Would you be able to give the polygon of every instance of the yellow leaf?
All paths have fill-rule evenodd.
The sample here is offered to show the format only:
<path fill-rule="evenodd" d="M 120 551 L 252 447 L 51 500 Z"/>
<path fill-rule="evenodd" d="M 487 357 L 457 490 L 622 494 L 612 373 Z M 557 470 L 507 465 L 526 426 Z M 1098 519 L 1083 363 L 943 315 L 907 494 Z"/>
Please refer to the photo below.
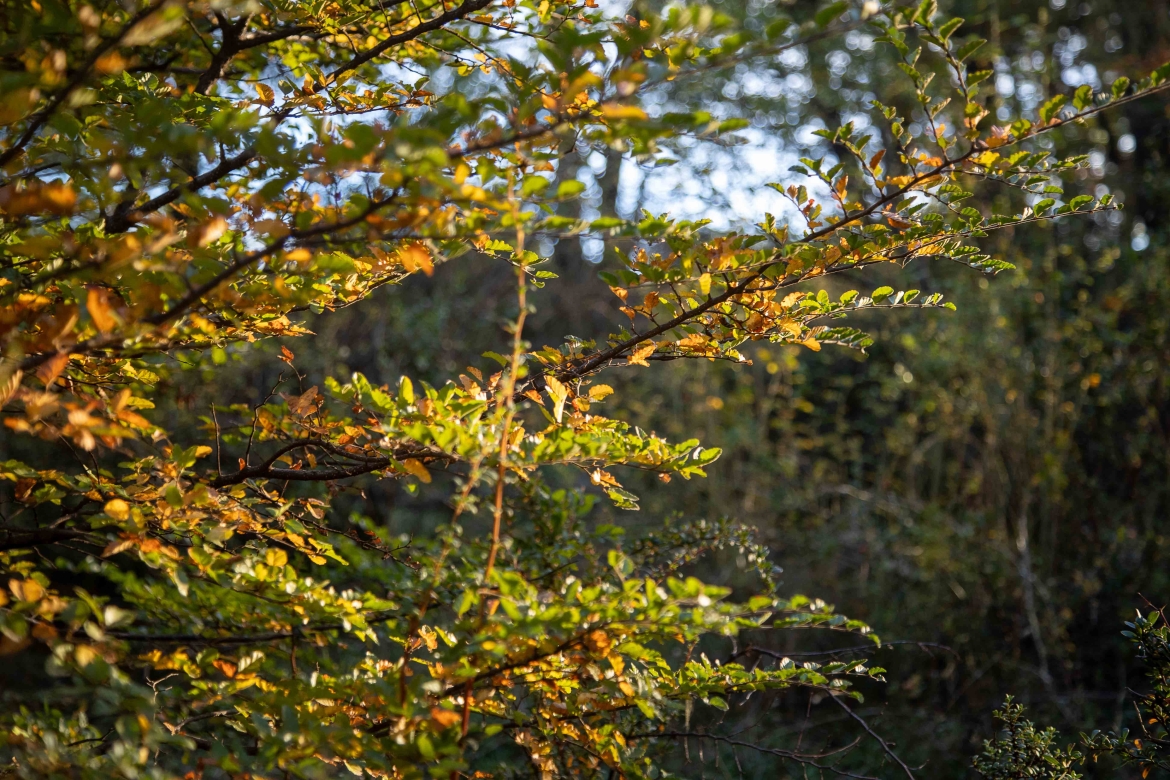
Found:
<path fill-rule="evenodd" d="M 212 452 L 212 448 L 207 445 L 198 445 L 195 449 L 194 454 L 196 458 L 204 457 Z"/>
<path fill-rule="evenodd" d="M 401 463 L 402 467 L 410 474 L 415 477 L 421 482 L 428 484 L 431 482 L 431 475 L 424 465 L 418 459 L 407 459 Z"/>
<path fill-rule="evenodd" d="M 648 118 L 646 113 L 640 108 L 636 106 L 613 103 L 605 103 L 600 108 L 602 116 L 608 119 L 633 119 L 644 120 Z"/>
<path fill-rule="evenodd" d="M 312 256 L 311 251 L 306 248 L 300 247 L 286 252 L 284 256 L 287 261 L 300 263 L 310 260 Z"/>
<path fill-rule="evenodd" d="M 559 424 L 562 421 L 564 406 L 569 393 L 568 388 L 562 383 L 554 377 L 550 376 L 545 378 L 546 390 L 554 404 L 553 413 L 554 417 Z"/>
<path fill-rule="evenodd" d="M 709 295 L 711 287 L 712 278 L 710 273 L 705 273 L 700 276 L 699 285 L 700 290 L 703 295 Z"/>
<path fill-rule="evenodd" d="M 607 657 L 616 674 L 620 676 L 623 672 L 624 668 L 624 661 L 620 655 L 616 653 L 614 653 Z"/>
<path fill-rule="evenodd" d="M 28 602 L 36 602 L 41 599 L 45 592 L 42 586 L 34 580 L 29 579 L 21 581 L 13 579 L 9 581 L 9 589 L 17 600 Z"/>
<path fill-rule="evenodd" d="M 103 509 L 104 513 L 116 521 L 124 521 L 128 519 L 130 512 L 130 508 L 127 502 L 119 498 L 115 498 L 107 502 Z"/>
<path fill-rule="evenodd" d="M 1000 159 L 1000 155 L 998 153 L 989 150 L 982 153 L 973 159 L 978 164 L 984 167 L 991 167 Z"/>
<path fill-rule="evenodd" d="M 821 343 L 811 338 L 801 342 L 805 346 L 813 351 L 818 352 L 821 350 Z"/>
<path fill-rule="evenodd" d="M 655 351 L 656 345 L 652 342 L 649 343 L 639 348 L 629 355 L 628 360 L 628 365 L 637 365 L 645 367 L 650 366 L 646 359 Z"/>
<path fill-rule="evenodd" d="M 265 555 L 265 560 L 268 566 L 282 568 L 288 563 L 288 557 L 286 552 L 278 548 L 268 548 Z"/>
<path fill-rule="evenodd" d="M 74 659 L 78 666 L 83 668 L 89 665 L 97 656 L 97 652 L 91 647 L 87 645 L 79 645 L 74 651 Z"/>
<path fill-rule="evenodd" d="M 274 92 L 268 85 L 261 83 L 257 83 L 256 87 L 259 97 L 259 101 L 266 106 L 272 106 L 274 101 Z"/>
<path fill-rule="evenodd" d="M 589 388 L 589 398 L 594 401 L 600 401 L 614 393 L 613 387 L 605 384 L 597 384 Z"/>

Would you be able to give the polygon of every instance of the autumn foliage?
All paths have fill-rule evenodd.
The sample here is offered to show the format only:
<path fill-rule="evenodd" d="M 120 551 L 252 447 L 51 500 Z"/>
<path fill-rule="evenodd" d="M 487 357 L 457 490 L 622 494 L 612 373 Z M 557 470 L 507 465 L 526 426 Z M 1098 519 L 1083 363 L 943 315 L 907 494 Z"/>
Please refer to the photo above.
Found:
<path fill-rule="evenodd" d="M 606 416 L 605 371 L 652 371 L 660 360 L 742 360 L 746 341 L 865 349 L 872 341 L 847 318 L 865 309 L 947 309 L 941 291 L 879 289 L 829 296 L 823 277 L 858 276 L 866 266 L 956 262 L 989 274 L 1009 266 L 978 248 L 990 231 L 1111 209 L 1109 197 L 1063 197 L 1059 176 L 1084 162 L 1052 156 L 1044 133 L 1167 87 L 1167 71 L 1048 99 L 1034 117 L 990 118 L 986 77 L 968 64 L 980 43 L 928 1 L 919 6 L 836 3 L 753 34 L 701 5 L 622 9 L 536 0 L 440 2 L 33 2 L 7 6 L 0 34 L 0 395 L 8 460 L 0 464 L 0 655 L 37 659 L 56 684 L 5 700 L 0 777 L 508 777 L 656 777 L 703 708 L 725 709 L 752 691 L 815 690 L 849 710 L 858 680 L 881 679 L 863 660 L 803 663 L 740 652 L 742 638 L 812 628 L 875 636 L 815 599 L 778 593 L 769 553 L 735 522 L 673 522 L 637 540 L 585 518 L 597 499 L 635 510 L 639 500 L 621 481 L 630 468 L 657 473 L 663 480 L 702 478 L 720 453 L 694 440 L 672 441 Z M 875 104 L 871 124 L 822 130 L 840 157 L 802 160 L 779 190 L 792 210 L 725 233 L 660 214 L 578 220 L 557 211 L 584 188 L 556 174 L 566 142 L 580 137 L 646 163 L 661 159 L 667 138 L 730 138 L 745 122 L 715 120 L 699 106 L 664 114 L 640 103 L 647 90 L 863 27 L 896 54 L 925 121 L 911 125 L 896 108 Z M 491 259 L 514 276 L 514 315 L 496 351 L 439 387 L 408 377 L 381 386 L 358 374 L 312 381 L 297 368 L 297 353 L 314 349 L 309 319 L 352 306 L 414 274 L 437 275 L 472 252 Z M 612 330 L 552 346 L 527 342 L 528 291 L 557 283 L 534 242 L 584 234 L 607 242 L 603 279 L 614 292 Z M 279 355 L 285 371 L 257 404 L 187 410 L 170 395 L 173 375 L 196 365 L 226 372 L 224 356 L 252 350 Z M 424 538 L 393 537 L 369 518 L 339 510 L 338 495 L 375 479 L 444 492 L 448 519 Z M 758 592 L 741 598 L 687 575 L 695 559 L 723 549 L 737 551 Z M 1031 197 L 1019 212 L 991 214 L 964 204 L 975 187 L 1008 187 Z M 842 753 L 798 746 L 768 752 L 796 764 L 833 767 Z M 912 771 L 867 726 L 897 773 Z"/>

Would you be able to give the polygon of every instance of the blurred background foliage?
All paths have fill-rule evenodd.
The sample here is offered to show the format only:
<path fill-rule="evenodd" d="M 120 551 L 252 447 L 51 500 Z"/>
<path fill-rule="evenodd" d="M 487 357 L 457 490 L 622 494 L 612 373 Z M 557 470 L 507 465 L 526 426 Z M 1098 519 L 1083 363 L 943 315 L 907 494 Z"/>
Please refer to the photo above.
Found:
<path fill-rule="evenodd" d="M 683 361 L 616 378 L 613 415 L 675 439 L 697 436 L 726 453 L 705 479 L 664 489 L 653 480 L 626 482 L 643 500 L 638 513 L 596 508 L 593 519 L 637 529 L 684 505 L 687 517 L 729 517 L 760 528 L 784 574 L 784 591 L 817 593 L 891 640 L 872 659 L 890 670 L 888 687 L 873 687 L 861 712 L 914 765 L 936 778 L 970 776 L 970 758 L 993 729 L 990 713 L 1010 691 L 1037 722 L 1056 726 L 1070 741 L 1078 731 L 1133 726 L 1127 687 L 1141 687 L 1141 670 L 1119 631 L 1146 597 L 1161 605 L 1170 595 L 1170 353 L 1170 182 L 1170 106 L 1158 97 L 1128 105 L 1054 136 L 1057 153 L 1092 150 L 1078 183 L 1083 193 L 1112 192 L 1125 210 L 1081 222 L 1071 218 L 991 236 L 984 249 L 1018 267 L 992 279 L 959 267 L 920 264 L 909 269 L 916 288 L 944 291 L 959 310 L 869 317 L 878 342 L 864 355 L 837 349 L 750 347 L 751 366 Z M 833 152 L 809 128 L 836 127 L 875 97 L 903 106 L 890 52 L 859 32 L 765 62 L 742 62 L 733 73 L 665 85 L 652 99 L 667 107 L 681 89 L 717 117 L 746 116 L 752 123 L 740 145 L 683 137 L 673 166 L 646 170 L 617 150 L 569 148 L 557 176 L 587 183 L 582 216 L 648 210 L 713 219 L 712 230 L 763 210 L 769 194 L 756 188 L 801 154 Z M 346 312 L 308 321 L 320 347 L 297 357 L 311 377 L 361 371 L 378 385 L 404 374 L 439 382 L 470 364 L 487 368 L 481 353 L 497 344 L 513 303 L 509 272 L 487 261 L 464 257 L 427 278 L 415 277 Z M 1163 0 L 1051 0 L 1046 3 L 973 0 L 943 4 L 942 12 L 967 18 L 964 30 L 990 40 L 980 53 L 1002 104 L 1033 110 L 1047 94 L 1087 83 L 1099 89 L 1123 73 L 1141 73 L 1170 58 L 1170 5 Z M 618 303 L 596 275 L 611 259 L 599 241 L 541 245 L 562 278 L 535 295 L 532 342 L 605 335 Z M 160 424 L 178 433 L 190 412 L 229 402 L 258 402 L 286 366 L 272 352 L 212 356 L 229 368 L 175 373 L 177 409 Z M 411 496 L 397 482 L 385 481 L 350 490 L 351 507 L 400 532 L 423 534 L 446 514 L 441 485 Z M 848 714 L 794 698 L 737 709 L 731 715 L 746 731 L 845 727 Z M 795 10 L 791 3 L 713 0 L 717 8 L 759 28 Z M 708 763 L 712 777 L 730 770 L 697 745 L 678 760 Z M 705 580 L 735 585 L 735 568 L 704 565 Z M 851 763 L 876 762 L 877 743 L 860 744 Z M 1104 762 L 1085 767 L 1086 776 L 1125 776 Z M 762 771 L 763 757 L 743 757 L 746 777 Z"/>

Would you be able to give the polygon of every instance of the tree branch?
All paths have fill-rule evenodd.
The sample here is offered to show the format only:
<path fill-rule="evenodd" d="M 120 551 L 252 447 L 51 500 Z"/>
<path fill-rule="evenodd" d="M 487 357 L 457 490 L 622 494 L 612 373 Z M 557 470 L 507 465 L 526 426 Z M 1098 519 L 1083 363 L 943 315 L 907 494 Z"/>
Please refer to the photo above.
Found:
<path fill-rule="evenodd" d="M 54 95 L 44 107 L 30 118 L 29 125 L 13 145 L 0 154 L 0 168 L 4 167 L 19 154 L 56 111 L 89 76 L 98 60 L 113 47 L 117 46 L 136 25 L 161 8 L 169 0 L 155 0 L 132 17 L 116 36 L 102 42 L 92 50 L 85 62 L 62 89 Z"/>
<path fill-rule="evenodd" d="M 68 528 L 20 529 L 0 527 L 0 552 L 51 544 L 89 536 L 90 532 Z"/>
<path fill-rule="evenodd" d="M 903 771 L 909 780 L 915 780 L 913 773 L 907 765 L 894 752 L 889 744 L 879 735 L 871 729 L 868 723 L 843 702 L 839 696 L 831 695 L 827 697 L 844 710 L 852 719 L 856 720 L 869 735 L 879 744 L 882 749 Z"/>
<path fill-rule="evenodd" d="M 393 46 L 410 41 L 428 32 L 438 29 L 451 22 L 487 7 L 493 0 L 466 0 L 461 5 L 429 20 L 422 22 L 415 27 L 402 33 L 388 37 L 370 49 L 356 56 L 330 73 L 327 78 L 330 83 L 341 75 L 355 69 L 377 57 Z"/>

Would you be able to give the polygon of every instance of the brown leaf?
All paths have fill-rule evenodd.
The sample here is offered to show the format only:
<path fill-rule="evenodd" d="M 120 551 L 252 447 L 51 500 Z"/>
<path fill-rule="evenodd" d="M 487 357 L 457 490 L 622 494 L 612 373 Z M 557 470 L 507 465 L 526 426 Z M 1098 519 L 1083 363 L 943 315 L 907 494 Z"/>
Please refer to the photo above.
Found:
<path fill-rule="evenodd" d="M 292 396 L 286 398 L 290 411 L 299 416 L 304 417 L 315 411 L 320 402 L 318 387 L 313 386 L 299 396 Z"/>
<path fill-rule="evenodd" d="M 119 538 L 110 543 L 102 552 L 100 557 L 105 558 L 124 551 L 133 547 L 140 541 L 137 537 Z"/>
<path fill-rule="evenodd" d="M 227 231 L 228 225 L 223 217 L 217 216 L 189 230 L 187 236 L 187 245 L 192 248 L 200 248 L 205 247 L 219 238 Z"/>
<path fill-rule="evenodd" d="M 36 485 L 38 480 L 34 478 L 21 478 L 17 480 L 14 491 L 14 496 L 19 502 L 26 503 L 31 495 L 33 489 Z"/>
<path fill-rule="evenodd" d="M 36 375 L 44 384 L 46 388 L 50 387 L 59 376 L 69 362 L 69 355 L 65 352 L 58 352 L 37 368 Z"/>
<path fill-rule="evenodd" d="M 0 635 L 0 657 L 16 654 L 31 644 L 31 639 L 27 637 L 22 638 L 16 642 L 5 635 Z"/>

